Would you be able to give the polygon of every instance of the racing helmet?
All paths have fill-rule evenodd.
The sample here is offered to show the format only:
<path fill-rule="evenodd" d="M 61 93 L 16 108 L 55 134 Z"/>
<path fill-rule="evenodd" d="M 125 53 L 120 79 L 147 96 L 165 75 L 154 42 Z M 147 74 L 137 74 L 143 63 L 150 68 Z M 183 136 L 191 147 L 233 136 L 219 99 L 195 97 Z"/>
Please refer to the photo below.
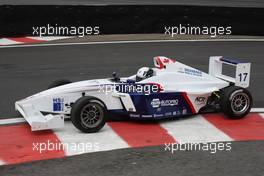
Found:
<path fill-rule="evenodd" d="M 141 81 L 142 80 L 153 76 L 153 69 L 152 69 L 148 67 L 144 67 L 140 68 L 137 72 L 136 77 L 136 81 Z"/>

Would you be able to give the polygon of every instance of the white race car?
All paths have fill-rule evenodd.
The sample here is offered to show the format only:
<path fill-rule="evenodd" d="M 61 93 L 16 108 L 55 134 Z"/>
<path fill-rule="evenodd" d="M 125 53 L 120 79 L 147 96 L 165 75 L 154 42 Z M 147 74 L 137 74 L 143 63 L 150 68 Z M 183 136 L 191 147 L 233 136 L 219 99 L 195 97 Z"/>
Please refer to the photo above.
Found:
<path fill-rule="evenodd" d="M 64 118 L 70 116 L 72 122 L 77 128 L 83 132 L 90 133 L 99 131 L 104 125 L 109 114 L 124 114 L 131 118 L 142 119 L 161 119 L 207 112 L 213 110 L 219 110 L 225 114 L 228 118 L 238 119 L 243 117 L 249 113 L 252 105 L 252 97 L 250 93 L 246 88 L 249 86 L 250 74 L 250 63 L 240 62 L 220 56 L 212 56 L 209 60 L 209 72 L 208 74 L 174 60 L 162 56 L 154 57 L 154 68 L 144 67 L 138 70 L 137 74 L 128 77 L 120 78 L 114 73 L 112 78 L 81 81 L 72 83 L 67 80 L 62 80 L 56 81 L 50 85 L 48 89 L 22 100 L 16 102 L 15 107 L 22 115 L 31 126 L 32 131 L 63 127 L 64 123 Z M 236 75 L 232 77 L 222 74 L 222 68 L 224 64 L 234 66 Z"/>

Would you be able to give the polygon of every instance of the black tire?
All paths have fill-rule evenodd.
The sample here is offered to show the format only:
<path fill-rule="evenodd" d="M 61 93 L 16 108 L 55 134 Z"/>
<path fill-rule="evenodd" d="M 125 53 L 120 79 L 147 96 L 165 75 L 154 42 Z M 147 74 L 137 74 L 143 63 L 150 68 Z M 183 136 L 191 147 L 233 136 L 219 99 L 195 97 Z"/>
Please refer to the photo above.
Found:
<path fill-rule="evenodd" d="M 81 131 L 85 133 L 94 133 L 99 131 L 105 125 L 106 119 L 106 110 L 104 106 L 98 100 L 90 98 L 91 97 L 82 97 L 76 101 L 73 105 L 72 109 L 71 110 L 71 120 L 74 126 Z M 92 122 L 92 120 L 96 120 L 94 124 L 88 124 Z M 98 117 L 98 121 L 95 116 L 99 116 Z M 89 117 L 89 116 L 93 116 L 94 117 Z M 92 108 L 92 110 L 90 109 L 88 108 Z M 98 115 L 97 114 L 98 111 Z"/>
<path fill-rule="evenodd" d="M 250 112 L 252 105 L 252 97 L 249 91 L 246 89 L 239 87 L 234 86 L 230 86 L 221 90 L 220 105 L 222 111 L 228 118 L 235 119 L 240 119 L 244 117 Z"/>
<path fill-rule="evenodd" d="M 48 89 L 54 88 L 60 86 L 65 85 L 73 82 L 69 81 L 71 80 L 64 79 L 60 79 L 58 80 L 57 80 L 48 85 Z"/>

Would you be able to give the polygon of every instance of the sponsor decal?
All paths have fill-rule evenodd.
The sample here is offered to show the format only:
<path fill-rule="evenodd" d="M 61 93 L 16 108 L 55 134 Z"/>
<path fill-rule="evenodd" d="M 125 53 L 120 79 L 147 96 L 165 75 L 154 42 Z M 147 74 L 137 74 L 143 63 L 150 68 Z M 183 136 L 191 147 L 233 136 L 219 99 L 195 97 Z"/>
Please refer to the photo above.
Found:
<path fill-rule="evenodd" d="M 181 67 L 179 68 L 177 69 L 179 69 L 178 72 L 180 73 L 184 73 L 184 69 Z"/>
<path fill-rule="evenodd" d="M 167 100 L 153 99 L 151 102 L 151 106 L 154 108 L 162 107 L 167 106 L 174 106 L 178 105 L 179 101 L 178 99 Z"/>
<path fill-rule="evenodd" d="M 63 111 L 64 107 L 64 99 L 62 98 L 53 98 L 53 111 Z"/>
<path fill-rule="evenodd" d="M 135 117 L 139 118 L 141 116 L 138 114 L 130 114 L 129 113 L 130 117 Z"/>
<path fill-rule="evenodd" d="M 154 116 L 151 115 L 142 115 L 143 118 L 150 118 Z"/>
<path fill-rule="evenodd" d="M 173 106 L 178 105 L 178 99 L 174 99 L 172 100 L 162 100 L 161 102 L 161 106 Z"/>
<path fill-rule="evenodd" d="M 182 114 L 183 113 L 179 110 L 175 111 L 173 111 L 172 114 L 173 116 L 177 116 Z"/>
<path fill-rule="evenodd" d="M 186 107 L 183 107 L 182 112 L 183 115 L 187 114 L 187 111 Z"/>
<path fill-rule="evenodd" d="M 202 76 L 202 72 L 198 70 L 194 69 L 186 68 L 184 68 L 184 73 L 187 74 L 197 76 Z"/>
<path fill-rule="evenodd" d="M 154 114 L 154 117 L 163 117 L 165 115 L 161 114 Z"/>
<path fill-rule="evenodd" d="M 206 103 L 206 97 L 196 97 L 195 102 L 196 105 L 205 105 Z"/>
<path fill-rule="evenodd" d="M 153 99 L 151 102 L 151 106 L 154 108 L 156 108 L 160 107 L 160 100 L 158 99 Z"/>
<path fill-rule="evenodd" d="M 172 112 L 168 112 L 164 114 L 166 115 L 164 116 L 172 116 Z"/>

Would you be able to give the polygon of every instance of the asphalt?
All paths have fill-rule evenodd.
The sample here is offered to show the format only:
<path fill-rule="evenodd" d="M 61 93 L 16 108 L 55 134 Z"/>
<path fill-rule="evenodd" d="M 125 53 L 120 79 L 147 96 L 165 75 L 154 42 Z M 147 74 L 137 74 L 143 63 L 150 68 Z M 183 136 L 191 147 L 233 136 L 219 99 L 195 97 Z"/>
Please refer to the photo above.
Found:
<path fill-rule="evenodd" d="M 14 102 L 33 94 L 46 89 L 49 84 L 54 80 L 62 78 L 67 78 L 73 81 L 110 77 L 113 71 L 118 72 L 119 76 L 128 76 L 135 73 L 137 69 L 143 66 L 153 66 L 152 57 L 159 55 L 163 55 L 169 57 L 207 72 L 208 68 L 208 62 L 209 56 L 216 55 L 221 55 L 236 58 L 241 58 L 252 63 L 251 80 L 251 85 L 249 89 L 253 96 L 254 102 L 254 107 L 264 107 L 264 101 L 263 87 L 264 77 L 263 42 L 165 42 L 161 43 L 141 43 L 119 44 L 82 45 L 64 46 L 27 47 L 25 48 L 1 48 L 0 51 L 0 108 L 0 118 L 10 118 L 19 116 L 14 109 Z"/>
<path fill-rule="evenodd" d="M 172 5 L 188 5 L 209 6 L 215 6 L 234 7 L 264 7 L 264 2 L 261 0 L 220 0 L 222 1 L 216 0 L 124 0 L 72 0 L 1 0 L 0 5 L 159 5 L 163 4 L 163 5 L 167 4 Z"/>
<path fill-rule="evenodd" d="M 262 93 L 264 78 L 263 67 L 264 67 L 263 52 L 263 42 L 165 42 L 161 43 L 143 43 L 84 45 L 32 47 L 20 48 L 0 48 L 0 118 L 10 118 L 18 116 L 14 110 L 14 102 L 31 94 L 36 93 L 47 88 L 48 84 L 54 80 L 61 78 L 68 78 L 74 81 L 89 79 L 102 78 L 111 76 L 112 71 L 116 71 L 122 76 L 127 76 L 134 73 L 139 67 L 147 65 L 152 66 L 152 57 L 158 55 L 164 55 L 172 58 L 207 72 L 208 66 L 208 58 L 212 55 L 221 55 L 239 58 L 252 62 L 251 86 L 250 89 L 254 98 L 254 107 L 263 107 L 264 103 L 264 96 Z M 231 142 L 232 151 L 218 151 L 214 154 L 207 151 L 177 151 L 173 154 L 164 150 L 164 146 L 114 150 L 106 152 L 99 152 L 79 155 L 65 158 L 39 161 L 13 165 L 0 166 L 0 175 L 13 176 L 13 175 L 34 176 L 48 175 L 83 176 L 96 175 L 100 176 L 119 175 L 164 175 L 168 176 L 177 175 L 200 175 L 209 176 L 214 175 L 218 176 L 227 175 L 241 176 L 246 175 L 263 176 L 264 151 L 263 149 L 264 141 L 249 141 L 245 142 Z"/>
<path fill-rule="evenodd" d="M 60 159 L 46 160 L 29 163 L 25 163 L 16 165 L 0 166 L 0 175 L 13 176 L 19 175 L 28 176 L 64 175 L 65 176 L 87 176 L 91 175 L 106 176 L 113 175 L 117 176 L 122 175 L 132 176 L 139 175 L 149 176 L 162 175 L 170 176 L 179 175 L 198 176 L 196 175 L 210 176 L 214 175 L 215 176 L 230 175 L 235 176 L 246 176 L 250 175 L 259 176 L 263 176 L 264 172 L 263 164 L 264 162 L 264 151 L 263 149 L 264 141 L 253 141 L 249 142 L 231 142 L 231 151 L 218 151 L 214 153 L 207 151 L 192 150 L 186 151 L 177 151 L 172 154 L 163 146 L 115 150 L 111 151 L 86 154 Z M 215 144 L 210 143 L 212 149 Z"/>

